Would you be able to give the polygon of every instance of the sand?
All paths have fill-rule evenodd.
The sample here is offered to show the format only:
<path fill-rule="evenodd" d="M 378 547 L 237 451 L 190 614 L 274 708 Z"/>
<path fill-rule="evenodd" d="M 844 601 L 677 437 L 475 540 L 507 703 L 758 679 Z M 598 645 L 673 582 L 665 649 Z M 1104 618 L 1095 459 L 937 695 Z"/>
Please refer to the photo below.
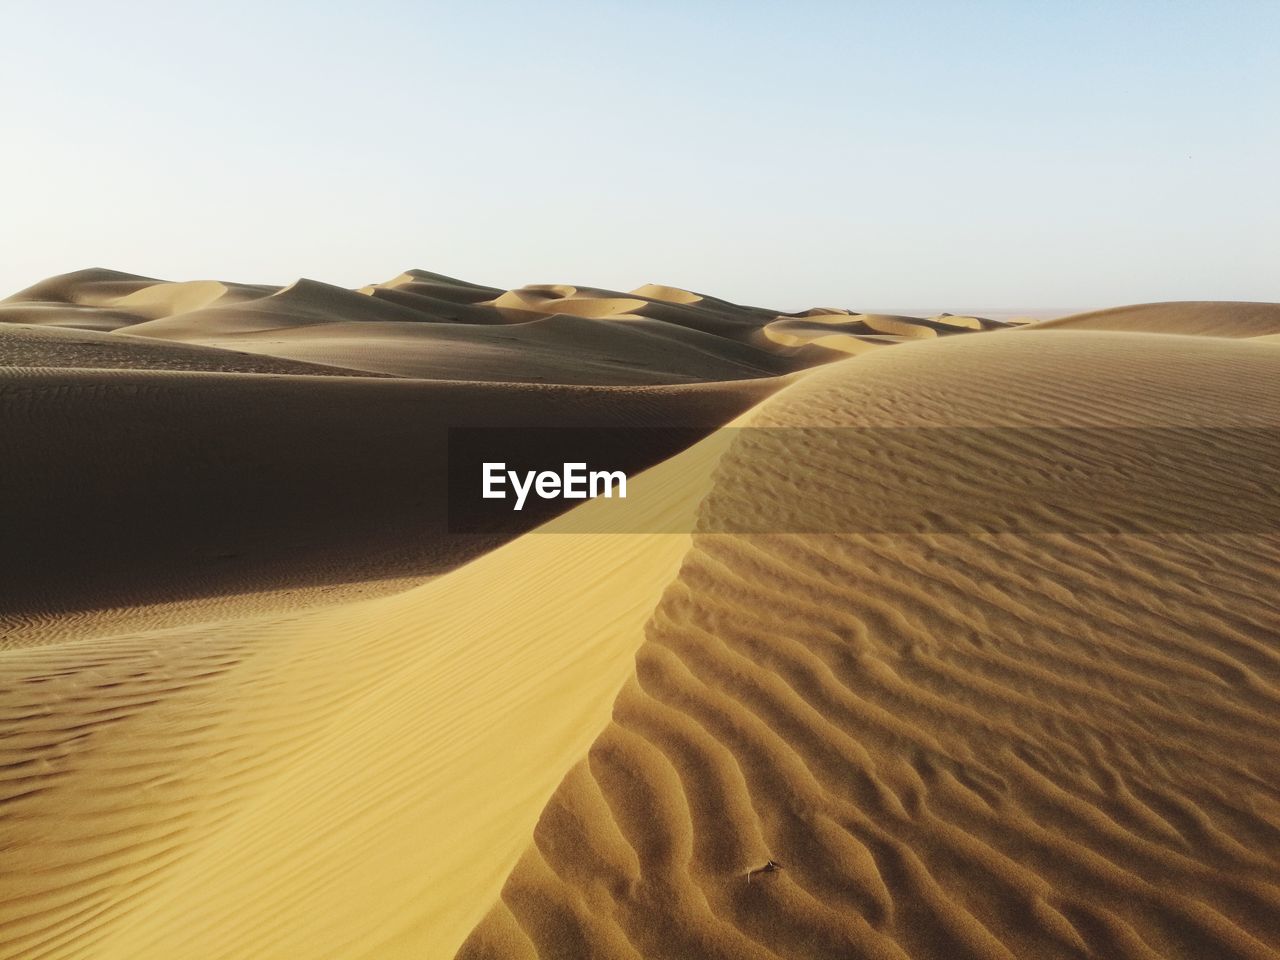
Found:
<path fill-rule="evenodd" d="M 422 271 L 410 271 L 387 282 L 350 290 L 303 278 L 282 288 L 215 282 L 170 283 L 96 268 L 47 280 L 0 302 L 0 323 L 69 326 L 337 368 L 420 379 L 607 385 L 647 385 L 754 379 L 799 370 L 838 356 L 821 348 L 785 347 L 764 336 L 761 328 L 779 314 L 662 287 L 630 294 L 566 285 L 536 285 L 506 292 Z"/>
<path fill-rule="evenodd" d="M 1190 301 L 1131 305 L 1046 320 L 1036 325 L 1036 329 L 1104 330 L 1249 338 L 1280 333 L 1280 305 L 1273 303 L 1251 302 L 1207 302 Z"/>
<path fill-rule="evenodd" d="M 1270 957 L 1280 944 L 1279 846 L 1280 614 L 1273 591 L 1280 539 L 1270 535 L 701 535 L 654 615 L 610 724 L 558 790 L 495 908 L 469 940 L 461 956 L 826 957 Z M 1276 426 L 1278 356 L 1245 342 L 1145 335 L 1047 332 L 920 344 L 877 353 L 814 374 L 756 409 L 754 421 L 769 426 Z M 705 511 L 751 511 L 766 493 L 804 484 L 794 463 L 742 449 L 727 455 Z M 971 463 L 933 463 L 917 470 L 919 488 L 944 487 L 943 474 L 970 467 L 976 484 L 999 450 Z M 1236 451 L 1226 470 L 1257 472 L 1272 449 Z M 822 446 L 790 442 L 814 475 L 827 467 Z M 772 858 L 784 869 L 746 882 L 746 874 Z M 1206 475 L 1187 499 L 1213 492 L 1215 478 Z"/>
<path fill-rule="evenodd" d="M 84 616 L 105 608 L 133 608 L 253 592 L 330 588 L 439 574 L 497 545 L 495 538 L 449 533 L 445 494 L 449 427 L 652 427 L 676 424 L 709 432 L 782 384 L 777 380 L 633 388 L 171 371 L 22 368 L 0 375 L 0 432 L 20 469 L 0 473 L 0 498 L 7 504 L 5 581 L 11 593 L 0 614 L 0 646 L 59 638 Z M 647 445 L 629 451 L 632 469 L 641 469 L 677 452 L 672 435 L 655 430 Z"/>
<path fill-rule="evenodd" d="M 306 281 L 283 287 L 204 282 L 177 284 L 90 270 L 41 283 L 0 305 L 0 405 L 7 554 L 0 622 L 0 956 L 32 958 L 612 957 L 1173 958 L 1280 957 L 1280 608 L 1274 593 L 1280 534 L 1264 525 L 1224 531 L 1233 481 L 1271 476 L 1280 417 L 1280 359 L 1265 305 L 1148 305 L 1014 328 L 985 318 L 896 316 L 826 308 L 783 314 L 650 283 L 625 293 L 557 283 L 504 291 L 417 270 L 352 292 Z M 636 450 L 629 500 L 588 502 L 536 529 L 488 538 L 451 534 L 442 524 L 441 452 L 450 425 L 641 427 L 674 424 L 704 438 L 683 450 L 657 442 Z M 1054 454 L 1061 474 L 1143 466 L 1125 444 L 1134 430 L 1174 430 L 1156 456 L 1188 480 L 1145 501 L 1137 530 L 1077 532 L 1103 505 L 1080 495 L 1018 532 L 983 532 L 992 507 L 1046 479 L 1034 438 L 1066 427 L 1085 439 Z M 974 532 L 891 534 L 848 529 L 851 504 L 873 519 L 907 498 Z M 904 456 L 902 427 L 967 431 L 953 458 Z M 833 532 L 722 532 L 792 518 L 798 508 Z M 865 456 L 843 460 L 828 430 L 873 427 Z M 1160 520 L 1191 516 L 1206 529 L 1169 533 Z M 1223 439 L 1207 457 L 1197 430 Z"/>

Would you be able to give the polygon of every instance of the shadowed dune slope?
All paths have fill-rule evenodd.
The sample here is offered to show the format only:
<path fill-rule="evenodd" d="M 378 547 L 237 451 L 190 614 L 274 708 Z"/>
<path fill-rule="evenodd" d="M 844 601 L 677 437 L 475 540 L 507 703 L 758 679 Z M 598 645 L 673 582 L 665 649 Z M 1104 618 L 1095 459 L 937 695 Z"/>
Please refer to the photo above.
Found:
<path fill-rule="evenodd" d="M 1027 327 L 1034 330 L 1057 329 L 1104 330 L 1246 338 L 1280 333 L 1280 304 L 1265 302 L 1187 301 L 1151 303 L 1117 307 L 1038 322 Z"/>
<path fill-rule="evenodd" d="M 0 307 L 0 368 L 66 368 L 192 371 L 292 375 L 377 377 L 383 374 L 347 369 L 230 350 L 121 335 L 112 335 L 93 329 L 70 329 L 61 325 L 37 325 L 4 322 L 5 312 Z"/>
<path fill-rule="evenodd" d="M 409 381 L 389 379 L 34 368 L 0 370 L 0 442 L 6 463 L 23 465 L 0 473 L 0 497 L 5 505 L 4 601 L 0 605 L 0 645 L 30 642 L 51 634 L 49 619 L 75 611 L 232 594 L 437 574 L 495 545 L 493 536 L 448 533 L 448 430 L 459 427 L 529 428 L 529 443 L 538 444 L 538 428 L 592 427 L 604 441 L 609 427 L 685 427 L 707 434 L 783 384 L 783 380 L 632 388 Z M 634 473 L 675 453 L 692 438 L 674 430 L 645 431 L 645 443 L 625 452 L 622 467 Z"/>
<path fill-rule="evenodd" d="M 499 900 L 459 953 L 463 960 L 486 958 L 1002 958 L 1274 958 L 1280 955 L 1280 612 L 1273 597 L 1280 533 L 1249 534 L 699 535 L 654 615 L 609 725 L 556 791 Z M 1108 428 L 1145 426 L 1280 427 L 1280 355 L 1269 345 L 1198 337 L 1065 332 L 935 340 L 879 351 L 815 372 L 757 409 L 752 424 L 781 427 L 1096 427 L 1095 448 L 1064 456 L 1080 465 L 1104 453 Z M 790 439 L 791 463 L 741 441 L 726 454 L 700 516 L 704 527 L 798 497 L 843 516 L 824 479 L 841 471 L 822 442 Z M 902 497 L 967 484 L 1000 484 L 994 446 L 946 461 L 917 463 Z M 1223 477 L 1257 472 L 1274 450 L 1232 445 L 1188 479 L 1183 502 L 1214 496 Z M 749 875 L 772 858 L 783 869 Z"/>
<path fill-rule="evenodd" d="M 273 329 L 235 334 L 201 332 L 185 341 L 314 363 L 353 367 L 397 376 L 430 379 L 540 382 L 563 384 L 643 385 L 752 379 L 791 372 L 830 358 L 813 352 L 776 354 L 694 329 L 638 317 L 622 323 L 557 313 L 514 324 L 477 324 L 333 320 L 286 333 Z M 207 317 L 190 316 L 182 321 L 203 326 Z M 149 335 L 150 323 L 138 332 Z"/>

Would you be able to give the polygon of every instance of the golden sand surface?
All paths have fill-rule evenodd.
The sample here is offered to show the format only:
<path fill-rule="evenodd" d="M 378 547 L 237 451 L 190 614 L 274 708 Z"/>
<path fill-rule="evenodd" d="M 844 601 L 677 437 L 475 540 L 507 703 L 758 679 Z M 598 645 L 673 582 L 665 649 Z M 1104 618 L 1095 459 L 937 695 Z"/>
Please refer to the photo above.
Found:
<path fill-rule="evenodd" d="M 1010 958 L 1275 958 L 1280 953 L 1280 533 L 1272 529 L 1171 531 L 1074 531 L 1070 525 L 1006 532 L 862 532 L 846 528 L 851 501 L 874 514 L 901 498 L 923 499 L 957 522 L 987 517 L 955 490 L 1029 490 L 1043 470 L 1019 430 L 1087 430 L 1055 463 L 1066 474 L 1127 462 L 1126 429 L 1267 430 L 1280 427 L 1280 305 L 1147 304 L 1020 326 L 978 317 L 913 317 L 825 308 L 783 314 L 655 284 L 621 292 L 554 283 L 501 291 L 418 270 L 352 291 L 304 280 L 286 287 L 156 280 L 97 269 L 50 279 L 0 303 L 0 495 L 8 534 L 0 617 L 0 951 L 2 958 Z M 640 448 L 627 502 L 595 500 L 512 537 L 457 537 L 441 525 L 439 461 L 449 426 L 584 427 L 599 431 L 676 424 L 703 437 L 691 446 Z M 1190 443 L 1162 451 L 1188 478 L 1176 491 L 1155 490 L 1146 510 L 1214 518 L 1233 482 L 1272 471 L 1275 447 L 1225 440 L 1209 457 Z M 975 430 L 953 457 L 914 461 L 892 440 L 903 427 Z M 832 532 L 731 533 L 735 521 L 779 517 L 797 503 Z M 842 461 L 823 429 L 882 428 L 858 464 Z M 785 457 L 744 427 L 788 430 Z M 1061 507 L 1071 523 L 1099 507 L 1085 497 Z"/>

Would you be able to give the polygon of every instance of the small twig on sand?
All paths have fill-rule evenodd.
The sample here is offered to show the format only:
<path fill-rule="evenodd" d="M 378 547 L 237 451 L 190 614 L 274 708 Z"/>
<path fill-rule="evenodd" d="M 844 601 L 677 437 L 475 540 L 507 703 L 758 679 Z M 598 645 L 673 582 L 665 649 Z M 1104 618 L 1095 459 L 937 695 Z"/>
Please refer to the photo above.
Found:
<path fill-rule="evenodd" d="M 746 876 L 747 883 L 750 885 L 753 875 L 772 873 L 783 869 L 782 865 L 773 859 L 769 859 L 763 866 L 749 870 Z"/>

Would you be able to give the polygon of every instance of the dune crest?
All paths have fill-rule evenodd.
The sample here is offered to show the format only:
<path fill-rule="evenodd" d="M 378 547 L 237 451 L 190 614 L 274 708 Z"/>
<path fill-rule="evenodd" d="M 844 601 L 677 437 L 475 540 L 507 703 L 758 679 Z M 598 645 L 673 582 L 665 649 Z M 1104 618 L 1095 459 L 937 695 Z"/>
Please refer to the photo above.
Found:
<path fill-rule="evenodd" d="M 704 299 L 702 295 L 683 289 L 660 284 L 646 283 L 630 292 L 649 300 L 657 300 L 677 304 L 694 304 Z"/>
<path fill-rule="evenodd" d="M 1183 302 L 1141 304 L 1117 307 L 1041 321 L 1028 325 L 1029 330 L 1061 329 L 1104 330 L 1227 337 L 1252 337 L 1280 333 L 1280 304 L 1257 302 L 1187 301 Z"/>
<path fill-rule="evenodd" d="M 1264 584 L 1280 562 L 1280 539 L 1272 533 L 1221 535 L 700 535 L 650 621 L 633 676 L 614 705 L 612 722 L 556 791 L 498 902 L 458 954 L 460 960 L 503 957 L 808 957 L 987 958 L 1100 956 L 1145 958 L 1274 957 L 1279 949 L 1280 749 L 1280 617 Z M 1264 345 L 1146 335 L 1066 332 L 1044 338 L 1005 336 L 924 341 L 819 370 L 758 408 L 751 423 L 772 427 L 1094 425 L 1102 430 L 1122 424 L 1280 424 L 1280 356 Z M 731 447 L 703 509 L 712 528 L 718 512 L 764 511 L 775 496 L 821 497 L 828 447 L 789 440 L 789 463 L 766 451 Z M 946 486 L 940 474 L 971 469 L 973 483 L 993 481 L 981 450 L 955 463 L 918 463 L 914 487 Z M 1248 477 L 1275 450 L 1235 448 L 1219 468 Z M 1188 500 L 1212 495 L 1212 477 L 1192 477 Z"/>

